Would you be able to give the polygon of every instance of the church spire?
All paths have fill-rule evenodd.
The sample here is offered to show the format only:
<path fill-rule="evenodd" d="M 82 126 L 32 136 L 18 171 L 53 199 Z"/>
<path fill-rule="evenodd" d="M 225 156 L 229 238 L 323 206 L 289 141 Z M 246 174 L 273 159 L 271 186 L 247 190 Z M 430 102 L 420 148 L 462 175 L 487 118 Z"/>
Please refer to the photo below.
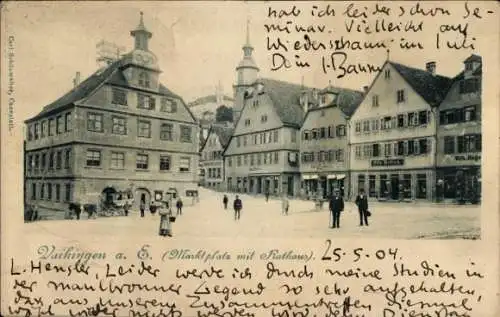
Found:
<path fill-rule="evenodd" d="M 244 57 L 250 57 L 252 56 L 253 48 L 250 42 L 250 21 L 251 20 L 247 19 L 246 34 L 246 41 L 244 47 L 243 45 Z"/>
<path fill-rule="evenodd" d="M 136 28 L 136 29 L 131 31 L 130 33 L 135 39 L 135 49 L 144 50 L 144 51 L 148 51 L 148 40 L 152 37 L 152 33 L 147 30 L 144 24 L 143 16 L 143 12 L 141 10 L 140 15 L 140 19 L 139 24 Z"/>

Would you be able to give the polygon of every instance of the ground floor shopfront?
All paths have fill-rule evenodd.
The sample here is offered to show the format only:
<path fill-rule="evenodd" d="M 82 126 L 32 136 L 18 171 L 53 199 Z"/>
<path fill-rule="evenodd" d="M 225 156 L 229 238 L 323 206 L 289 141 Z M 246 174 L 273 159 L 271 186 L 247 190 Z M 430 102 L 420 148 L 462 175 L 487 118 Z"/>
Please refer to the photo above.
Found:
<path fill-rule="evenodd" d="M 301 196 L 308 199 L 319 198 L 326 199 L 332 196 L 335 191 L 338 189 L 342 197 L 349 195 L 348 188 L 346 186 L 349 182 L 347 171 L 339 172 L 331 171 L 333 172 L 317 173 L 302 173 Z"/>
<path fill-rule="evenodd" d="M 434 169 L 415 169 L 411 170 L 393 170 L 371 171 L 355 171 L 351 172 L 351 186 L 354 196 L 358 193 L 360 189 L 364 189 L 365 193 L 371 198 L 381 200 L 392 200 L 396 201 L 409 200 L 433 200 L 435 195 L 436 175 Z"/>
<path fill-rule="evenodd" d="M 291 197 L 295 197 L 298 195 L 300 186 L 300 177 L 298 173 L 270 173 L 268 174 L 258 174 L 235 177 L 228 177 L 226 182 L 227 184 L 228 191 L 241 193 L 254 194 L 264 194 L 268 192 L 270 195 L 277 196 L 283 194 L 283 193 Z"/>
<path fill-rule="evenodd" d="M 463 199 L 467 201 L 471 201 L 480 200 L 481 192 L 481 167 L 477 165 L 472 165 L 468 166 L 460 166 L 438 167 L 437 172 L 436 195 L 438 200 L 447 200 L 452 199 L 454 200 Z"/>

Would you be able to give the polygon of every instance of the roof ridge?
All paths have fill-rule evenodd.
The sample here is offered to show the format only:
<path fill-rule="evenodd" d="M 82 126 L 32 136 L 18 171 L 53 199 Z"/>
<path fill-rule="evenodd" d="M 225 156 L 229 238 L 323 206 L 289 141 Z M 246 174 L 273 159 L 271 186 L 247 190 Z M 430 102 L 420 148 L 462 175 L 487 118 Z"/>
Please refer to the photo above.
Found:
<path fill-rule="evenodd" d="M 424 69 L 415 67 L 400 63 L 392 61 L 389 61 L 389 63 L 393 64 L 407 68 L 411 70 L 417 71 L 425 73 L 428 73 L 428 71 Z M 432 75 L 436 77 L 441 77 L 447 79 L 451 79 L 454 77 L 450 77 L 443 75 L 437 74 Z"/>

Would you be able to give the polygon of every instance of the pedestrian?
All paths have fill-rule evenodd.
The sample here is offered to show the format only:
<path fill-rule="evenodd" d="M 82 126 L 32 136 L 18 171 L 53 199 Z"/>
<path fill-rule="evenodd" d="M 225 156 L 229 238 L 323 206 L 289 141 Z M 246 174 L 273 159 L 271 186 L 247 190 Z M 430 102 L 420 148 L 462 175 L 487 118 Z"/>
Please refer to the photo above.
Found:
<path fill-rule="evenodd" d="M 289 206 L 289 202 L 286 196 L 286 195 L 283 194 L 282 199 L 282 212 L 284 215 L 288 215 Z"/>
<path fill-rule="evenodd" d="M 239 220 L 240 218 L 242 206 L 242 202 L 238 195 L 237 194 L 233 204 L 233 208 L 235 213 L 235 220 Z"/>
<path fill-rule="evenodd" d="M 368 201 L 363 189 L 360 189 L 359 193 L 356 198 L 355 203 L 358 207 L 359 214 L 360 220 L 360 226 L 364 225 L 368 226 Z"/>
<path fill-rule="evenodd" d="M 177 210 L 177 215 L 182 215 L 182 211 L 183 203 L 180 197 L 179 197 L 176 204 Z"/>
<path fill-rule="evenodd" d="M 80 204 L 76 204 L 74 211 L 75 211 L 77 221 L 78 220 L 80 220 L 81 211 L 81 207 Z"/>
<path fill-rule="evenodd" d="M 172 233 L 170 220 L 171 212 L 168 206 L 168 204 L 165 204 L 165 208 L 161 208 L 159 212 L 160 216 L 160 220 L 159 233 L 160 236 L 172 236 Z"/>
<path fill-rule="evenodd" d="M 144 200 L 141 200 L 140 203 L 140 211 L 141 217 L 144 217 L 144 213 L 146 206 L 146 204 Z"/>
<path fill-rule="evenodd" d="M 340 226 L 340 214 L 344 209 L 344 203 L 342 198 L 338 190 L 335 190 L 334 196 L 331 198 L 329 206 L 330 211 L 333 224 L 331 228 L 339 228 Z"/>
<path fill-rule="evenodd" d="M 266 198 L 266 202 L 268 202 L 270 193 L 269 194 L 269 190 L 266 190 L 265 196 Z"/>
<path fill-rule="evenodd" d="M 227 210 L 228 199 L 227 195 L 224 195 L 223 200 L 224 209 Z"/>
<path fill-rule="evenodd" d="M 130 206 L 129 205 L 127 201 L 124 205 L 124 212 L 125 216 L 128 216 Z"/>

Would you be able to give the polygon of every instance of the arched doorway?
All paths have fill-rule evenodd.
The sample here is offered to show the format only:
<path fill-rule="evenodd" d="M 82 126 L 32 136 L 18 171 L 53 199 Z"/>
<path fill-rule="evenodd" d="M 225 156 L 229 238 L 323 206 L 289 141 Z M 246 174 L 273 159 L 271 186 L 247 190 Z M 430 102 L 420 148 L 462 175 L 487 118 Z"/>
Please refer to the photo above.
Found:
<path fill-rule="evenodd" d="M 144 188 L 138 188 L 135 190 L 134 199 L 134 209 L 139 211 L 139 207 L 142 201 L 143 202 L 148 210 L 151 203 L 151 195 L 148 189 Z"/>
<path fill-rule="evenodd" d="M 116 192 L 115 188 L 111 187 L 106 187 L 102 192 L 102 200 L 104 207 L 108 207 L 113 204 L 115 197 Z"/>

